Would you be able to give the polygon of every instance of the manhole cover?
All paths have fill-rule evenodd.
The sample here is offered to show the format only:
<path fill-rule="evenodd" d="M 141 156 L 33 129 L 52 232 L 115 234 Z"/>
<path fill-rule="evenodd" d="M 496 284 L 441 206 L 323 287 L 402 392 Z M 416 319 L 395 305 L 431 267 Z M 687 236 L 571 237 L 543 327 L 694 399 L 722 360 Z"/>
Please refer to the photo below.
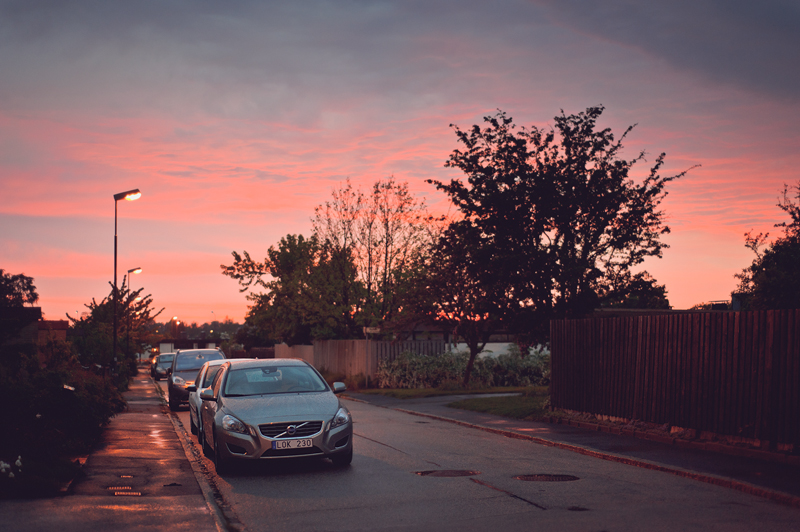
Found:
<path fill-rule="evenodd" d="M 556 474 L 533 474 L 529 475 L 521 475 L 513 477 L 514 479 L 519 480 L 527 481 L 550 482 L 555 482 L 572 481 L 579 480 L 579 477 L 574 476 L 570 475 Z"/>
<path fill-rule="evenodd" d="M 428 471 L 419 471 L 414 473 L 421 476 L 444 477 L 460 477 L 480 475 L 480 471 L 466 470 L 430 470 Z"/>

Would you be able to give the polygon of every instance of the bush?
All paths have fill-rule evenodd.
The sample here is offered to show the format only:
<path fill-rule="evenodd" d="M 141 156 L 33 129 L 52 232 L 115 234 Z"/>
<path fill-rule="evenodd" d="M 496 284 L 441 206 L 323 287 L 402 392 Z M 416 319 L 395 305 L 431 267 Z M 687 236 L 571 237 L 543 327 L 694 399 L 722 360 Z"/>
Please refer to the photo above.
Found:
<path fill-rule="evenodd" d="M 395 359 L 381 361 L 377 372 L 378 386 L 382 388 L 431 388 L 456 389 L 462 382 L 468 359 L 468 352 L 450 352 L 436 356 L 418 355 L 406 351 Z M 470 376 L 470 384 L 475 388 L 541 385 L 549 383 L 549 353 L 543 350 L 536 350 L 528 356 L 522 357 L 518 350 L 512 348 L 512 352 L 494 357 L 484 357 L 476 360 Z"/>
<path fill-rule="evenodd" d="M 75 471 L 71 458 L 89 451 L 101 434 L 103 428 L 112 416 L 124 408 L 125 403 L 118 389 L 102 377 L 82 368 L 71 353 L 68 345 L 62 342 L 49 342 L 39 353 L 35 349 L 6 347 L 0 354 L 0 388 L 4 393 L 4 427 L 0 434 L 0 496 L 31 496 L 52 494 L 64 477 Z M 17 462 L 24 463 L 24 467 L 16 466 Z"/>

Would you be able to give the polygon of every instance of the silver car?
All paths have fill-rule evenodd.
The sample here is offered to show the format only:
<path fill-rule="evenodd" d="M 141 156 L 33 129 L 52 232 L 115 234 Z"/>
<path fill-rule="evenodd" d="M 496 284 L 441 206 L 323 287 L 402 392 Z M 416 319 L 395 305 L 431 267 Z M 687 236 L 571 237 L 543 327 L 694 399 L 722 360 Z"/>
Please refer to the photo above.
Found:
<path fill-rule="evenodd" d="M 218 473 L 222 474 L 235 461 L 293 458 L 316 456 L 329 458 L 335 465 L 344 466 L 351 464 L 353 453 L 353 435 L 351 414 L 335 395 L 345 391 L 345 384 L 336 382 L 332 390 L 315 369 L 305 361 L 294 359 L 268 359 L 237 362 L 227 361 L 221 366 L 210 387 L 198 391 L 203 404 L 200 411 L 203 451 L 212 456 Z"/>

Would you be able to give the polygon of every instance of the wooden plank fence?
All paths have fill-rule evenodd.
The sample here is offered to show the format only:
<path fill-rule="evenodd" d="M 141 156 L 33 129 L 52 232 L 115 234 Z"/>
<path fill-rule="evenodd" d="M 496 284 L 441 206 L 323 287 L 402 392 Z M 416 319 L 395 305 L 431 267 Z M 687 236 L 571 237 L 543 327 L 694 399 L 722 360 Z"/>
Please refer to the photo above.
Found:
<path fill-rule="evenodd" d="M 800 447 L 800 310 L 685 313 L 577 320 L 551 321 L 551 402 L 553 407 L 748 438 Z"/>
<path fill-rule="evenodd" d="M 381 360 L 393 360 L 402 353 L 409 351 L 419 354 L 435 356 L 447 352 L 447 344 L 443 341 L 412 341 L 400 342 L 365 340 L 327 340 L 314 342 L 313 346 L 294 346 L 290 347 L 284 344 L 277 345 L 275 349 L 275 356 L 280 358 L 284 357 L 301 358 L 307 361 L 319 369 L 348 376 L 363 375 L 373 379 L 376 375 Z"/>

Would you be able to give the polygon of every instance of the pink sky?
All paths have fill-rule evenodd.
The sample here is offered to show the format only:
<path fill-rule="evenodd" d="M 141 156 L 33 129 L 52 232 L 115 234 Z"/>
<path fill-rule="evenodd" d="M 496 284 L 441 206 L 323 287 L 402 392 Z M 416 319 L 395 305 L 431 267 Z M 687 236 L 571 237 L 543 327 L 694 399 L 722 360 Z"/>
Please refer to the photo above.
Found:
<path fill-rule="evenodd" d="M 312 211 L 347 177 L 364 187 L 393 174 L 435 209 L 445 209 L 443 197 L 423 181 L 459 176 L 442 165 L 457 144 L 449 123 L 467 128 L 500 107 L 522 125 L 546 126 L 562 108 L 568 115 L 602 103 L 606 108 L 601 125 L 619 133 L 636 122 L 627 144 L 629 157 L 644 148 L 652 161 L 661 151 L 667 152 L 666 174 L 703 165 L 670 186 L 665 208 L 672 231 L 664 257 L 645 266 L 667 289 L 674 308 L 687 308 L 698 302 L 729 298 L 737 273 L 753 259 L 742 240 L 746 230 L 767 231 L 783 217 L 775 206 L 782 184 L 800 181 L 800 93 L 800 38 L 797 33 L 800 11 L 782 2 L 669 2 L 647 9 L 632 1 L 614 0 L 592 8 L 578 1 L 301 3 L 242 2 L 226 5 L 185 1 L 38 3 L 0 1 L 0 268 L 34 277 L 47 319 L 59 319 L 108 294 L 113 274 L 113 194 L 137 187 L 144 193 L 140 201 L 119 203 L 119 278 L 136 265 L 145 271 L 133 279 L 133 288 L 144 287 L 164 314 L 199 323 L 228 316 L 242 322 L 247 304 L 236 283 L 220 274 L 219 265 L 231 263 L 231 250 L 246 250 L 259 260 L 284 234 L 310 234 Z"/>

